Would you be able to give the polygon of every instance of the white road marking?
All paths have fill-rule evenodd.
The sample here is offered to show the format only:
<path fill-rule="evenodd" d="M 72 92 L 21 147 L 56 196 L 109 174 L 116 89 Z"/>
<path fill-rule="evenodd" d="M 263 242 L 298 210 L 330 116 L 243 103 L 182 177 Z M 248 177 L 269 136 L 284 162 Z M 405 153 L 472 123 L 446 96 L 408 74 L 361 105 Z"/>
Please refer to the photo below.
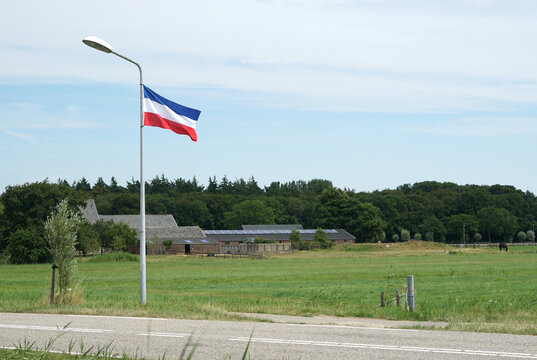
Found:
<path fill-rule="evenodd" d="M 191 334 L 172 333 L 164 333 L 156 332 L 153 332 L 149 333 L 142 333 L 138 335 L 143 336 L 149 336 L 164 337 L 181 338 L 189 336 Z"/>
<path fill-rule="evenodd" d="M 121 319 L 142 320 L 149 320 L 162 321 L 166 321 L 169 319 L 163 318 L 157 318 L 139 317 L 135 317 L 115 316 L 110 316 L 90 315 L 66 315 L 64 316 L 75 317 L 98 318 L 102 318 Z"/>
<path fill-rule="evenodd" d="M 502 352 L 478 350 L 453 349 L 445 348 L 431 348 L 423 347 L 401 346 L 374 344 L 345 343 L 339 342 L 326 342 L 320 341 L 298 340 L 259 338 L 237 337 L 228 340 L 232 341 L 253 342 L 292 345 L 326 346 L 331 347 L 355 348 L 381 350 L 420 352 L 443 353 L 461 355 L 475 355 L 499 357 L 529 359 L 537 359 L 537 354 L 522 353 Z"/>
<path fill-rule="evenodd" d="M 24 325 L 4 324 L 0 324 L 0 328 L 13 329 L 37 330 L 54 331 L 76 332 L 89 333 L 105 333 L 112 332 L 112 330 L 95 329 L 83 328 L 68 328 L 70 327 L 62 328 L 58 327 L 40 326 Z"/>
<path fill-rule="evenodd" d="M 401 331 L 412 332 L 425 331 L 423 330 L 412 329 L 390 328 L 385 328 L 363 327 L 357 326 L 335 325 L 330 325 L 310 324 L 282 324 L 287 326 L 306 327 L 314 327 L 337 328 L 351 329 L 368 330 L 374 330 L 397 331 Z"/>

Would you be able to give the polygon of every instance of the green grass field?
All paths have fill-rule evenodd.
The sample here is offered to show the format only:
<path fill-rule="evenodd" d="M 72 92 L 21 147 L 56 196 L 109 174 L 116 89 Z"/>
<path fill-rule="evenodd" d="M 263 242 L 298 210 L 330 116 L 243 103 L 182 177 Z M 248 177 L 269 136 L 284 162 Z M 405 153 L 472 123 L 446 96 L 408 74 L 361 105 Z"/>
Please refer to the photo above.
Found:
<path fill-rule="evenodd" d="M 396 244 L 361 244 L 340 246 L 333 250 L 284 254 L 262 259 L 199 258 L 176 256 L 147 257 L 147 305 L 139 305 L 139 262 L 98 262 L 81 259 L 79 269 L 83 299 L 74 305 L 52 305 L 47 303 L 50 286 L 51 264 L 27 265 L 0 265 L 0 312 L 39 312 L 219 319 L 240 319 L 232 312 L 248 312 L 299 315 L 313 315 L 317 314 L 395 319 L 449 321 L 450 329 L 503 332 L 537 335 L 537 247 L 511 247 L 508 253 L 499 253 L 497 249 L 457 249 L 438 244 L 413 242 Z M 393 306 L 378 308 L 381 290 L 392 298 L 396 289 L 404 289 L 409 274 L 415 276 L 416 298 L 416 311 L 412 313 Z"/>

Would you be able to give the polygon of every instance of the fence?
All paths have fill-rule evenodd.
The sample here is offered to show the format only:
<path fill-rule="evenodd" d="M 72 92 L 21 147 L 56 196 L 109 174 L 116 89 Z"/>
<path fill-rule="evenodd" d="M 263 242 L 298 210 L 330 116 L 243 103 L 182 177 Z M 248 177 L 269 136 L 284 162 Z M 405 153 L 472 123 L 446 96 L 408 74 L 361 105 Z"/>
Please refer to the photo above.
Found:
<path fill-rule="evenodd" d="M 252 255 L 266 253 L 282 253 L 291 251 L 291 247 L 290 243 L 261 243 L 259 244 L 250 244 L 228 245 L 221 245 L 220 250 L 220 254 L 239 255 Z"/>

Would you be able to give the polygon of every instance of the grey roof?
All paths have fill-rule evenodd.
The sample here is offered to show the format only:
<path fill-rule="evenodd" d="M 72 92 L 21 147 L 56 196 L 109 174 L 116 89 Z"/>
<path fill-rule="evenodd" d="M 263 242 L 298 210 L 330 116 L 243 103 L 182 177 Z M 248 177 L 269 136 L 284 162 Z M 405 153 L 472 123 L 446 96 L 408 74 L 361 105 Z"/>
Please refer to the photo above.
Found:
<path fill-rule="evenodd" d="M 180 240 L 189 239 L 193 241 L 196 239 L 205 239 L 205 235 L 199 226 L 183 226 L 179 227 L 171 214 L 165 215 L 145 215 L 146 227 L 146 240 L 151 238 Z M 85 207 L 79 207 L 82 217 L 92 224 L 99 220 L 108 221 L 112 221 L 116 223 L 122 222 L 138 232 L 140 225 L 140 215 L 99 215 L 95 203 L 93 199 L 88 199 Z"/>
<path fill-rule="evenodd" d="M 303 228 L 301 224 L 278 224 L 276 225 L 242 225 L 242 229 L 245 230 L 288 230 L 295 229 L 299 230 Z"/>
<path fill-rule="evenodd" d="M 90 224 L 95 224 L 98 219 L 99 221 L 99 215 L 97 211 L 96 205 L 93 199 L 87 199 L 85 207 L 80 206 L 78 207 L 83 218 L 87 220 Z"/>
<path fill-rule="evenodd" d="M 150 228 L 173 227 L 178 227 L 172 215 L 169 214 L 165 215 L 145 215 L 146 229 Z M 105 221 L 122 222 L 126 224 L 130 227 L 134 229 L 139 229 L 140 223 L 140 215 L 99 215 L 99 219 Z"/>
<path fill-rule="evenodd" d="M 220 243 L 218 241 L 206 238 L 195 238 L 197 239 L 191 238 L 193 239 L 170 239 L 172 240 L 172 244 L 177 245 L 185 244 L 196 245 L 219 245 Z M 161 239 L 156 239 L 156 243 L 161 245 L 163 241 L 167 239 L 164 238 L 159 238 Z"/>
<path fill-rule="evenodd" d="M 205 235 L 199 226 L 188 226 L 180 227 L 176 226 L 174 227 L 146 227 L 146 239 L 158 238 L 161 239 L 205 239 Z"/>
<path fill-rule="evenodd" d="M 221 242 L 230 241 L 245 241 L 256 237 L 268 239 L 273 239 L 277 241 L 288 241 L 292 230 L 203 230 L 204 234 L 210 239 L 216 240 Z M 343 229 L 322 229 L 326 232 L 328 240 L 355 240 L 355 237 Z M 315 229 L 304 229 L 298 230 L 301 235 L 301 239 L 307 241 L 311 241 L 316 231 Z"/>

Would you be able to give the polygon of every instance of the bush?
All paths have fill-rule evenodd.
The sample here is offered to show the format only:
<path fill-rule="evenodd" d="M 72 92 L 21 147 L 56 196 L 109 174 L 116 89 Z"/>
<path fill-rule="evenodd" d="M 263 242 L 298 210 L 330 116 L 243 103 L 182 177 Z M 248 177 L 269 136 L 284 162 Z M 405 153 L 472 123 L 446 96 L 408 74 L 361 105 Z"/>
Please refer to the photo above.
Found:
<path fill-rule="evenodd" d="M 258 244 L 265 243 L 276 243 L 276 240 L 272 239 L 266 239 L 258 237 L 257 236 L 254 240 L 254 243 Z"/>
<path fill-rule="evenodd" d="M 51 257 L 45 240 L 40 234 L 33 230 L 19 229 L 9 236 L 8 240 L 7 251 L 9 258 L 9 262 L 14 264 L 39 263 L 49 261 Z"/>
<path fill-rule="evenodd" d="M 401 229 L 401 241 L 406 241 L 410 240 L 410 231 L 406 229 Z"/>
<path fill-rule="evenodd" d="M 398 234 L 394 234 L 392 237 L 392 241 L 397 242 L 399 241 L 399 236 Z"/>
<path fill-rule="evenodd" d="M 333 247 L 333 242 L 329 240 L 328 239 L 325 231 L 319 228 L 320 229 L 317 229 L 314 235 L 312 245 L 314 247 L 318 247 L 324 249 Z"/>
<path fill-rule="evenodd" d="M 422 238 L 422 237 L 421 233 L 417 233 L 414 235 L 414 239 L 417 240 L 421 240 Z"/>
<path fill-rule="evenodd" d="M 103 262 L 135 262 L 139 261 L 139 255 L 137 255 L 125 252 L 112 252 L 114 253 L 109 253 L 98 255 L 92 257 L 87 261 L 92 262 L 98 262 L 96 263 Z"/>
<path fill-rule="evenodd" d="M 289 239 L 291 246 L 292 249 L 296 249 L 300 250 L 301 249 L 302 241 L 299 231 L 295 229 L 291 229 L 291 234 Z"/>
<path fill-rule="evenodd" d="M 517 233 L 517 240 L 518 242 L 522 242 L 526 241 L 527 237 L 527 234 L 525 232 L 521 231 Z"/>

